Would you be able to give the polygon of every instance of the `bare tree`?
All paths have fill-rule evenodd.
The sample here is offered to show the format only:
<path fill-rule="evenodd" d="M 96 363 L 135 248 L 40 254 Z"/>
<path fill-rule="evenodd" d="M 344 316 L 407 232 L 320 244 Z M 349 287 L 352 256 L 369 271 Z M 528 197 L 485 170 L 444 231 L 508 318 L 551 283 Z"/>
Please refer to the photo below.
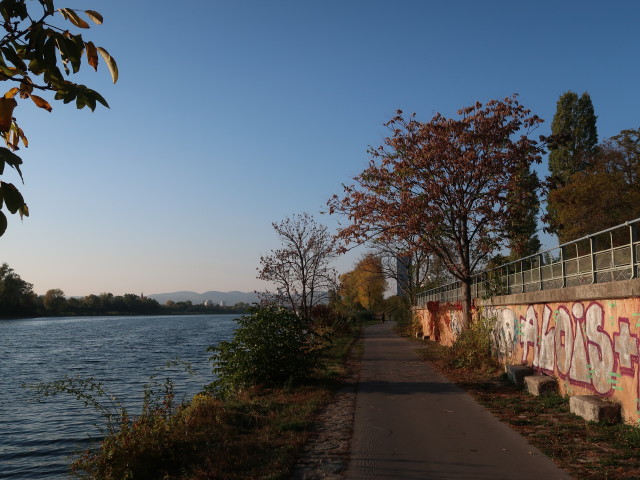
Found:
<path fill-rule="evenodd" d="M 282 247 L 261 258 L 257 278 L 274 283 L 277 292 L 266 292 L 281 303 L 288 305 L 297 315 L 308 316 L 313 306 L 327 297 L 327 292 L 335 288 L 336 282 L 336 271 L 329 264 L 336 256 L 335 241 L 325 225 L 319 224 L 309 213 L 302 213 L 272 224 L 282 243 Z"/>
<path fill-rule="evenodd" d="M 406 295 L 412 305 L 416 305 L 417 295 L 422 291 L 434 287 L 451 279 L 441 259 L 431 252 L 424 249 L 417 249 L 413 246 L 419 243 L 419 239 L 409 237 L 403 239 L 399 238 L 389 242 L 373 242 L 374 253 L 382 260 L 382 270 L 386 278 L 392 279 L 397 283 L 397 295 Z"/>

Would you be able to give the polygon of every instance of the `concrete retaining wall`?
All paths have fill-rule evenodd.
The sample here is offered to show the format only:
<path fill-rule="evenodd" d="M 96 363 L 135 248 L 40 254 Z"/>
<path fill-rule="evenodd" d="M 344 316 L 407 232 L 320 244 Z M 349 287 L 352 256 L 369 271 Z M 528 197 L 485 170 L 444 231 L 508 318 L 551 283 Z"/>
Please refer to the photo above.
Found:
<path fill-rule="evenodd" d="M 506 364 L 524 364 L 533 366 L 537 371 L 557 377 L 560 392 L 565 395 L 594 394 L 621 403 L 623 419 L 629 423 L 640 423 L 640 342 L 640 279 L 622 282 L 537 292 L 493 298 L 476 303 L 473 314 L 495 319 L 493 335 L 494 345 Z M 424 335 L 446 345 L 452 344 L 461 328 L 461 309 L 459 305 L 430 302 L 425 308 L 416 310 Z"/>

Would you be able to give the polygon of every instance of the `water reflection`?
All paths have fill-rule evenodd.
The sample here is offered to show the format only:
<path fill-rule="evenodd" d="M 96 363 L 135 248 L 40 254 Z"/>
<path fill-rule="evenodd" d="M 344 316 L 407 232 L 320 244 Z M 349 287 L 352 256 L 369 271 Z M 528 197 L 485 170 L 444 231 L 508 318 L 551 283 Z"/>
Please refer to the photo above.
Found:
<path fill-rule="evenodd" d="M 139 409 L 143 396 L 143 385 L 168 361 L 179 357 L 192 363 L 198 375 L 190 376 L 177 367 L 168 370 L 175 381 L 177 396 L 194 394 L 212 380 L 206 347 L 231 337 L 235 327 L 234 314 L 201 316 L 48 318 L 25 320 L 0 321 L 0 466 L 0 479 L 66 479 L 70 455 L 84 445 L 89 434 L 100 435 L 94 424 L 101 421 L 100 416 L 69 396 L 60 396 L 42 403 L 28 403 L 30 393 L 19 385 L 60 380 L 66 375 L 92 377 L 104 384 L 106 389 L 120 399 L 123 405 L 135 412 Z"/>

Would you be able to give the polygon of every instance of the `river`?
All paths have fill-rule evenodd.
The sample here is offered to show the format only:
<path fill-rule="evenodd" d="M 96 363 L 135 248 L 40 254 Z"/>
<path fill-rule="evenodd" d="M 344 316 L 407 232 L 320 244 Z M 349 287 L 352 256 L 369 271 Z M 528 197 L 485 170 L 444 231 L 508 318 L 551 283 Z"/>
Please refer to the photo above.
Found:
<path fill-rule="evenodd" d="M 58 480 L 67 478 L 71 456 L 86 444 L 90 436 L 100 436 L 96 424 L 102 422 L 99 415 L 69 395 L 59 395 L 40 403 L 31 401 L 32 391 L 20 385 L 59 380 L 67 376 L 92 377 L 133 413 L 138 413 L 143 397 L 143 387 L 151 375 L 157 374 L 160 381 L 168 375 L 175 381 L 177 397 L 191 396 L 213 380 L 207 347 L 231 338 L 236 325 L 236 315 L 200 315 L 191 316 L 112 317 L 71 317 L 0 321 L 0 479 L 21 480 L 25 479 Z M 161 370 L 168 362 L 178 358 L 189 362 L 197 372 L 190 376 L 179 367 Z"/>

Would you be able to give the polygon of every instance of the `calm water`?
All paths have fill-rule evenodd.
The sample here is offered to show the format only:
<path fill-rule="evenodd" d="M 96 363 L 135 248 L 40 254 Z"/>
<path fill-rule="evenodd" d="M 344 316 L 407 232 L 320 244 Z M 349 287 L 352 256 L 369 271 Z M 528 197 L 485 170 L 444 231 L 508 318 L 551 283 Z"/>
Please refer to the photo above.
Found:
<path fill-rule="evenodd" d="M 160 379 L 169 376 L 175 380 L 177 396 L 193 395 L 212 380 L 206 347 L 231 338 L 235 325 L 235 315 L 208 315 L 200 316 L 62 318 L 0 321 L 0 479 L 66 479 L 71 455 L 86 444 L 89 435 L 98 436 L 99 432 L 95 424 L 101 420 L 99 416 L 68 395 L 60 395 L 43 403 L 28 402 L 31 393 L 20 385 L 61 379 L 66 375 L 87 377 L 92 376 L 134 413 L 138 413 L 143 394 L 143 386 L 154 373 Z M 164 374 L 158 370 L 175 357 L 191 362 L 198 374 L 190 376 L 175 368 Z"/>

